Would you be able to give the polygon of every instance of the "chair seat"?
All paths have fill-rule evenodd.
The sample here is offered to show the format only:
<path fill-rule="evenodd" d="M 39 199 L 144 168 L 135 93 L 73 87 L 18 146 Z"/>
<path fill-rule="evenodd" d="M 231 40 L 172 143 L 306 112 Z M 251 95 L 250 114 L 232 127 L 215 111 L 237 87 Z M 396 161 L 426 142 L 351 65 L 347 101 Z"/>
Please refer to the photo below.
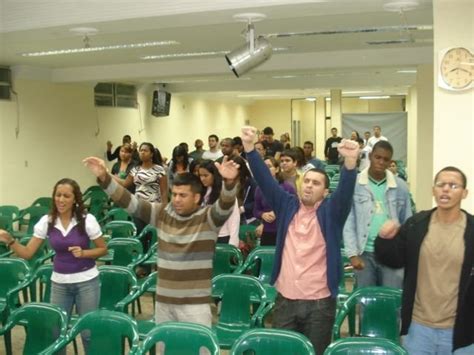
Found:
<path fill-rule="evenodd" d="M 147 335 L 156 325 L 156 323 L 152 320 L 137 320 L 138 327 L 138 331 L 140 340 L 144 339 Z"/>
<path fill-rule="evenodd" d="M 217 325 L 213 326 L 213 330 L 217 337 L 219 342 L 219 346 L 223 349 L 230 349 L 236 340 L 247 330 L 251 329 L 250 325 L 246 326 L 237 327 L 233 324 L 230 328 L 222 324 Z"/>

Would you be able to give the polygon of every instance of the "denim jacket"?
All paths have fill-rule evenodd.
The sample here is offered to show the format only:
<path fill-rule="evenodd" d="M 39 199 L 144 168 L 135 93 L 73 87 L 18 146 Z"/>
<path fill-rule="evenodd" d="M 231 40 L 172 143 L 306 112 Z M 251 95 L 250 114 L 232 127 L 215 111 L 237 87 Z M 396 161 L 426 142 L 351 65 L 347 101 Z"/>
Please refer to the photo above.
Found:
<path fill-rule="evenodd" d="M 355 188 L 351 211 L 343 229 L 344 247 L 347 257 L 357 256 L 363 253 L 368 240 L 369 227 L 372 219 L 374 203 L 374 196 L 369 186 L 369 176 L 368 172 L 369 168 L 366 168 L 359 174 Z M 385 199 L 384 203 L 388 211 L 389 218 L 398 221 L 401 225 L 412 215 L 410 203 L 410 197 L 408 188 L 405 182 L 401 179 L 395 176 L 388 170 L 386 170 L 387 188 L 385 194 Z"/>

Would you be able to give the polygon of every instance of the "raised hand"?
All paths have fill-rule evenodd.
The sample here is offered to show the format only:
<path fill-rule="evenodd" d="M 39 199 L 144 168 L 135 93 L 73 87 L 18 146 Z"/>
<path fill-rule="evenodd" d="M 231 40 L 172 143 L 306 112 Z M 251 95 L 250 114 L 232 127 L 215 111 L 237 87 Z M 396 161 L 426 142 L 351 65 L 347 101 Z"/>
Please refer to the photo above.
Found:
<path fill-rule="evenodd" d="M 97 177 L 102 181 L 104 181 L 106 177 L 107 173 L 107 169 L 106 168 L 105 163 L 102 159 L 95 157 L 87 157 L 82 161 L 85 166 Z"/>
<path fill-rule="evenodd" d="M 227 156 L 224 156 L 222 163 L 220 163 L 216 162 L 215 165 L 223 179 L 230 182 L 237 179 L 239 175 L 239 169 L 240 165 L 235 162 L 231 160 L 229 160 Z"/>
<path fill-rule="evenodd" d="M 111 151 L 110 150 L 112 149 L 113 145 L 112 145 L 111 141 L 107 141 L 106 146 L 107 144 L 107 150 Z"/>
<path fill-rule="evenodd" d="M 254 143 L 256 135 L 257 130 L 255 127 L 249 126 L 243 126 L 241 130 L 242 133 L 241 136 L 242 141 L 245 152 L 249 152 L 253 150 L 254 148 Z"/>
<path fill-rule="evenodd" d="M 359 147 L 359 143 L 355 141 L 346 139 L 342 139 L 341 143 L 338 144 L 338 151 L 341 156 L 345 158 L 352 158 L 357 159 L 359 155 L 360 148 Z"/>

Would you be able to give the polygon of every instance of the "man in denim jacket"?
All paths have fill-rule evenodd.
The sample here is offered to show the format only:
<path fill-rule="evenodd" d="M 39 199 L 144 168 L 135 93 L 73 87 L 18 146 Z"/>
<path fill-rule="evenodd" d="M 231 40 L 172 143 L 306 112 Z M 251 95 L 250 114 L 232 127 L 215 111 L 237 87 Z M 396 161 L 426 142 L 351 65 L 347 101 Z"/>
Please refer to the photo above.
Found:
<path fill-rule="evenodd" d="M 391 173 L 388 169 L 393 153 L 393 149 L 390 143 L 382 140 L 375 144 L 373 149 L 369 156 L 370 166 L 359 174 L 355 189 L 352 208 L 343 230 L 344 244 L 345 251 L 351 262 L 356 274 L 358 287 L 377 286 L 385 286 L 397 288 L 401 288 L 403 279 L 403 269 L 394 269 L 379 263 L 374 257 L 374 242 L 382 225 L 388 220 L 394 220 L 401 224 L 412 215 L 410 205 L 410 197 L 408 188 L 405 182 Z"/>

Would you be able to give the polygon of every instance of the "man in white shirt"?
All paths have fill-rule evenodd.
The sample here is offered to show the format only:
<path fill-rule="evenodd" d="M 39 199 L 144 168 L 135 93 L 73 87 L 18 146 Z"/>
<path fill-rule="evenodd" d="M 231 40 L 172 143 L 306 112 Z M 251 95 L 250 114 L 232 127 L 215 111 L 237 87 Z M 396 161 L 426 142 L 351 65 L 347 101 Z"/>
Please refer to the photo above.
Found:
<path fill-rule="evenodd" d="M 217 135 L 213 134 L 212 134 L 208 136 L 208 140 L 209 150 L 205 151 L 202 156 L 203 161 L 204 160 L 214 160 L 214 161 L 223 156 L 222 152 L 219 148 L 219 139 Z"/>
<path fill-rule="evenodd" d="M 381 140 L 388 141 L 388 139 L 381 134 L 381 127 L 377 125 L 373 127 L 373 131 L 374 135 L 368 139 L 367 145 L 370 149 L 370 151 L 372 150 L 375 144 Z"/>

